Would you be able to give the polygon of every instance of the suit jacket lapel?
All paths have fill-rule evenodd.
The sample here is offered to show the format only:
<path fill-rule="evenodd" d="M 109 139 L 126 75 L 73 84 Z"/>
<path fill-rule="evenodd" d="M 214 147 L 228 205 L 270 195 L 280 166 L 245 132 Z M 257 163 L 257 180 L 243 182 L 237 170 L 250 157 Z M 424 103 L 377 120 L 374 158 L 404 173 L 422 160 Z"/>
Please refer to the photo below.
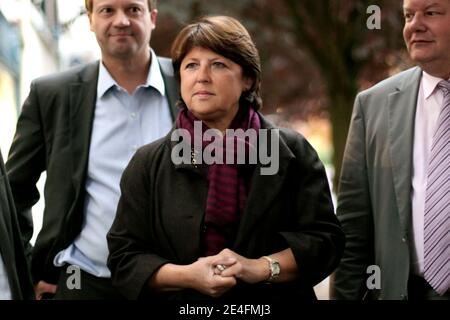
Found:
<path fill-rule="evenodd" d="M 72 151 L 73 175 L 72 177 L 76 193 L 75 202 L 76 204 L 80 193 L 82 184 L 86 173 L 91 135 L 96 102 L 99 62 L 96 62 L 89 65 L 80 72 L 80 81 L 72 83 L 70 87 L 69 107 L 70 111 L 70 128 Z"/>
<path fill-rule="evenodd" d="M 405 77 L 404 82 L 399 85 L 396 92 L 390 94 L 388 98 L 389 112 L 389 132 L 390 150 L 392 165 L 392 172 L 396 199 L 401 222 L 404 230 L 408 228 L 410 220 L 411 206 L 411 187 L 413 146 L 414 134 L 415 113 L 416 109 L 418 92 L 422 73 L 421 69 L 415 68 Z"/>
<path fill-rule="evenodd" d="M 179 85 L 177 81 L 174 77 L 174 73 L 172 67 L 171 60 L 166 58 L 162 58 L 158 57 L 158 60 L 165 85 L 168 101 L 172 118 L 174 121 L 179 110 L 176 106 L 176 103 L 179 97 Z"/>
<path fill-rule="evenodd" d="M 256 166 L 251 185 L 251 189 L 247 201 L 247 206 L 241 220 L 234 246 L 234 249 L 238 249 L 240 245 L 244 244 L 247 236 L 249 236 L 253 231 L 254 227 L 265 214 L 270 205 L 279 194 L 286 178 L 287 168 L 291 160 L 295 157 L 289 148 L 279 136 L 279 133 L 272 124 L 260 116 L 261 119 L 262 129 L 272 129 L 270 133 L 278 135 L 279 149 L 271 152 L 279 152 L 279 169 L 277 173 L 273 175 L 261 175 L 261 165 L 259 164 Z"/>

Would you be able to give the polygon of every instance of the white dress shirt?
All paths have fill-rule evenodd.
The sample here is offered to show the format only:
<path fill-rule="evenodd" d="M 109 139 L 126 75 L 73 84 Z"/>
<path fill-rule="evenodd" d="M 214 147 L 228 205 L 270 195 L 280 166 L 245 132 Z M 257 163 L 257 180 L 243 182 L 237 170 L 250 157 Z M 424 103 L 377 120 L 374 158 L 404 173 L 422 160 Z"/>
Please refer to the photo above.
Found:
<path fill-rule="evenodd" d="M 83 270 L 97 277 L 110 277 L 110 272 L 106 265 L 108 251 L 106 235 L 112 225 L 120 195 L 119 183 L 123 171 L 138 148 L 156 140 L 166 135 L 172 127 L 172 123 L 168 102 L 165 96 L 165 86 L 156 55 L 152 50 L 151 64 L 146 84 L 139 86 L 132 95 L 118 85 L 104 66 L 100 63 L 97 97 L 88 161 L 87 178 L 85 187 L 86 197 L 84 208 L 85 216 L 82 231 L 71 245 L 56 256 L 53 263 L 57 266 L 63 266 L 65 263 L 78 266 Z"/>
<path fill-rule="evenodd" d="M 412 272 L 418 275 L 422 275 L 424 266 L 423 262 L 424 256 L 424 212 L 427 181 L 428 158 L 430 153 L 433 137 L 436 127 L 438 118 L 443 102 L 443 92 L 436 87 L 442 79 L 434 77 L 423 71 L 418 97 L 415 119 L 415 124 L 413 150 L 412 196 L 412 223 L 411 228 L 413 235 L 411 241 L 412 249 Z"/>

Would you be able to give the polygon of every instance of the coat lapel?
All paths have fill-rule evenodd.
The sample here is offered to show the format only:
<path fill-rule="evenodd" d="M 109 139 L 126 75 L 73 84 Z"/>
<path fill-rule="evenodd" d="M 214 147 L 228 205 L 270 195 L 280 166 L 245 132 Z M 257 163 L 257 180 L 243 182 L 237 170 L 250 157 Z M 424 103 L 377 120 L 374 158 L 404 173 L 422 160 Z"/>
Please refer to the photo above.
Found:
<path fill-rule="evenodd" d="M 70 87 L 69 107 L 70 109 L 70 129 L 72 149 L 73 177 L 72 178 L 76 193 L 74 204 L 77 203 L 80 193 L 82 184 L 86 173 L 92 128 L 96 102 L 97 85 L 98 79 L 99 62 L 89 64 L 89 65 L 80 72 L 80 81 L 72 83 Z"/>
<path fill-rule="evenodd" d="M 295 157 L 289 148 L 281 137 L 279 137 L 279 131 L 269 122 L 262 117 L 261 118 L 262 129 L 270 129 L 271 133 L 278 135 L 279 149 L 271 152 L 279 152 L 279 169 L 277 173 L 273 175 L 261 175 L 261 164 L 257 165 L 253 174 L 251 189 L 247 201 L 247 206 L 240 223 L 235 243 L 233 247 L 237 249 L 245 243 L 246 239 L 253 231 L 255 225 L 259 223 L 260 219 L 263 218 L 266 212 L 281 191 L 284 182 L 286 178 L 287 170 L 290 161 Z"/>
<path fill-rule="evenodd" d="M 247 206 L 241 220 L 233 247 L 233 250 L 238 250 L 241 245 L 245 244 L 247 237 L 251 235 L 254 230 L 256 224 L 263 218 L 273 202 L 280 193 L 286 178 L 287 169 L 291 161 L 295 156 L 280 136 L 274 125 L 267 121 L 264 117 L 260 116 L 262 129 L 268 129 L 278 137 L 279 147 L 275 152 L 279 152 L 279 169 L 277 173 L 273 175 L 261 175 L 261 164 L 256 165 L 252 180 L 250 192 L 247 201 Z M 200 242 L 200 236 L 197 231 L 200 227 L 204 218 L 204 213 L 207 194 L 207 185 L 202 176 L 206 175 L 206 166 L 200 166 L 196 167 L 191 164 L 181 164 L 174 166 L 179 170 L 186 170 L 196 174 L 188 176 L 188 179 L 183 183 L 175 184 L 171 186 L 173 194 L 192 194 L 189 198 L 194 199 L 198 197 L 200 206 L 184 206 L 184 210 L 182 215 L 183 229 L 179 229 L 180 216 L 174 217 L 170 216 L 171 212 L 178 212 L 178 208 L 183 207 L 184 203 L 173 202 L 174 208 L 167 210 L 167 220 L 177 234 L 182 239 L 191 239 L 185 242 L 185 250 L 177 255 L 184 261 L 188 261 L 188 258 L 192 256 L 192 252 L 198 253 L 198 246 Z M 199 177 L 195 181 L 191 180 L 195 177 Z M 172 142 L 172 148 L 177 144 Z M 177 223 L 171 222 L 169 221 L 177 221 Z"/>
<path fill-rule="evenodd" d="M 392 172 L 396 199 L 403 230 L 407 230 L 410 221 L 411 203 L 411 188 L 412 166 L 414 131 L 415 116 L 418 92 L 422 73 L 421 69 L 415 68 L 405 77 L 404 82 L 399 85 L 396 92 L 390 94 L 388 98 L 389 112 L 389 143 L 392 165 Z"/>

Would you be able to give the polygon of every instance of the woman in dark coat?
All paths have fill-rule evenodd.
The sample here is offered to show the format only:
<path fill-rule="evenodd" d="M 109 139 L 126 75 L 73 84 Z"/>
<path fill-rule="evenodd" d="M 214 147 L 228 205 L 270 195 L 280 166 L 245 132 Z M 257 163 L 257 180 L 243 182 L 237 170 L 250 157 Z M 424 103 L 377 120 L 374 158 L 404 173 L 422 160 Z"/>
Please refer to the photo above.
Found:
<path fill-rule="evenodd" d="M 114 284 L 127 298 L 134 299 L 150 296 L 163 299 L 210 299 L 215 298 L 266 301 L 282 299 L 315 299 L 313 287 L 329 275 L 338 264 L 344 247 L 344 237 L 334 213 L 325 170 L 315 151 L 301 135 L 290 130 L 277 128 L 257 111 L 261 107 L 260 88 L 261 71 L 258 52 L 247 30 L 235 19 L 223 16 L 203 18 L 181 30 L 173 45 L 172 54 L 174 69 L 181 85 L 180 112 L 174 129 L 167 137 L 141 148 L 130 162 L 122 177 L 121 186 L 122 193 L 116 218 L 107 237 L 110 253 L 108 262 Z"/>

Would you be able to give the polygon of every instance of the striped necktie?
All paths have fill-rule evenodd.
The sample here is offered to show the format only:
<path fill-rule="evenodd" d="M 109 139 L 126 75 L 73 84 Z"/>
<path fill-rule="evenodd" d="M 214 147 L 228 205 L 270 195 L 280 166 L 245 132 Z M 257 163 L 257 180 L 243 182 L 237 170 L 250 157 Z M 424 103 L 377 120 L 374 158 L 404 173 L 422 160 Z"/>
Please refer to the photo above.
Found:
<path fill-rule="evenodd" d="M 428 175 L 425 205 L 424 228 L 424 277 L 437 293 L 443 295 L 449 290 L 450 286 L 450 82 L 446 81 L 441 81 L 438 86 L 444 94 L 444 99 L 442 108 L 438 119 L 435 133 L 433 138 L 428 167 Z"/>

